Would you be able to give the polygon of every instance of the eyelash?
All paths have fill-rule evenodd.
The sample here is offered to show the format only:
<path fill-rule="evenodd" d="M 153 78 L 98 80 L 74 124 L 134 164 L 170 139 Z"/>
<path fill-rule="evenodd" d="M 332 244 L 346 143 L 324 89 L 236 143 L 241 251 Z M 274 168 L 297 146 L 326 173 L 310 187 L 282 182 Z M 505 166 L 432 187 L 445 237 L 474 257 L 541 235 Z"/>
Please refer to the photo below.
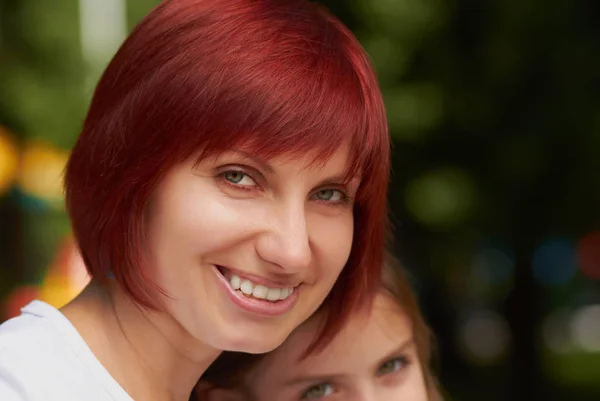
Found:
<path fill-rule="evenodd" d="M 335 392 L 331 383 L 323 382 L 325 383 L 320 383 L 312 386 L 305 390 L 301 395 L 300 399 L 303 400 L 308 400 L 313 399 L 324 398 L 328 397 Z M 309 394 L 312 390 L 316 390 L 320 387 L 324 387 L 325 386 L 332 389 L 330 393 L 320 396 L 314 397 L 310 397 Z"/>
<path fill-rule="evenodd" d="M 259 189 L 255 188 L 259 185 L 253 186 L 241 185 L 234 183 L 230 181 L 226 178 L 227 175 L 233 173 L 238 173 L 248 177 L 256 183 L 256 180 L 246 170 L 241 167 L 230 167 L 223 171 L 218 174 L 218 178 L 220 178 L 222 182 L 233 188 L 233 189 L 247 191 L 256 191 Z"/>
<path fill-rule="evenodd" d="M 240 185 L 233 183 L 226 178 L 226 175 L 232 173 L 240 173 L 254 181 L 256 183 L 257 181 L 243 166 L 230 166 L 225 170 L 219 172 L 218 177 L 225 184 L 236 190 L 249 191 L 259 191 L 258 185 L 254 186 Z M 312 199 L 318 192 L 335 191 L 340 194 L 341 199 L 334 201 L 315 199 L 318 203 L 329 205 L 344 205 L 351 204 L 353 200 L 345 191 L 339 188 L 330 188 L 332 187 L 318 190 L 311 196 Z"/>

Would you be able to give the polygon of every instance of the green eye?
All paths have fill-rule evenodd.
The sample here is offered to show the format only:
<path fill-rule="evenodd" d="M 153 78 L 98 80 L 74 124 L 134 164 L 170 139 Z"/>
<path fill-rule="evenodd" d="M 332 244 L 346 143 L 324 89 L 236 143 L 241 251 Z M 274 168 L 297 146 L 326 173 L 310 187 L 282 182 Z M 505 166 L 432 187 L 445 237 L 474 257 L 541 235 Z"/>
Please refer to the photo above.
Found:
<path fill-rule="evenodd" d="M 246 176 L 247 175 L 240 171 L 229 171 L 224 174 L 224 178 L 228 181 L 235 184 L 239 184 Z"/>
<path fill-rule="evenodd" d="M 331 200 L 333 197 L 335 193 L 335 191 L 330 189 L 331 190 L 327 190 L 319 191 L 316 193 L 317 198 L 318 198 L 321 200 Z"/>
<path fill-rule="evenodd" d="M 378 375 L 382 376 L 393 373 L 405 367 L 408 363 L 406 358 L 395 358 L 388 361 L 382 364 L 377 371 Z"/>
<path fill-rule="evenodd" d="M 333 388 L 331 384 L 325 383 L 321 383 L 323 384 L 316 385 L 310 388 L 302 394 L 302 399 L 317 399 L 329 396 L 333 393 Z"/>
<path fill-rule="evenodd" d="M 339 190 L 335 189 L 328 189 L 324 190 L 320 190 L 315 193 L 315 198 L 321 201 L 334 202 L 340 202 L 340 203 L 346 199 L 346 195 Z"/>

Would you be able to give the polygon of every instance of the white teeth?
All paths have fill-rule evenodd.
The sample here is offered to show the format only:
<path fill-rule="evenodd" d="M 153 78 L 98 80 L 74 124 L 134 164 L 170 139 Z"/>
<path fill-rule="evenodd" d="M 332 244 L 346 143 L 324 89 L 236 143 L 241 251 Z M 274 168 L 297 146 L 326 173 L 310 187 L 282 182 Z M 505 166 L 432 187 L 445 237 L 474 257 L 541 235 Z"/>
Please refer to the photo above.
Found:
<path fill-rule="evenodd" d="M 234 290 L 236 290 L 240 289 L 241 283 L 241 281 L 239 277 L 235 275 L 233 275 L 230 280 L 230 284 Z"/>
<path fill-rule="evenodd" d="M 240 288 L 243 294 L 250 295 L 253 293 L 253 286 L 251 282 L 247 280 L 245 280 L 241 283 L 241 287 Z"/>
<path fill-rule="evenodd" d="M 255 298 L 263 299 L 267 296 L 268 290 L 268 288 L 262 285 L 259 285 L 255 286 L 253 291 L 252 294 Z"/>
<path fill-rule="evenodd" d="M 294 292 L 294 287 L 284 288 L 269 288 L 263 285 L 253 283 L 249 280 L 243 279 L 236 275 L 232 275 L 228 282 L 234 290 L 239 290 L 244 294 L 259 299 L 266 299 L 270 301 L 276 301 L 283 300 L 290 296 Z"/>
<path fill-rule="evenodd" d="M 280 299 L 281 291 L 281 289 L 277 288 L 273 289 L 268 289 L 267 296 L 266 294 L 266 299 L 271 301 L 275 301 Z"/>

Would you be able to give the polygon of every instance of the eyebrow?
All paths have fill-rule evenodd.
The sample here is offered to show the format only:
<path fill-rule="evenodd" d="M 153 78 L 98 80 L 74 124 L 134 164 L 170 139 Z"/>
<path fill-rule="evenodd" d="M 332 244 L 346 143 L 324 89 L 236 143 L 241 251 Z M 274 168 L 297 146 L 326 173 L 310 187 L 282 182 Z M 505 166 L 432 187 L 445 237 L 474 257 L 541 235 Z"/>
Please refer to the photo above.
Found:
<path fill-rule="evenodd" d="M 324 186 L 330 184 L 341 184 L 349 186 L 356 183 L 357 185 L 360 181 L 360 178 L 356 176 L 350 177 L 346 174 L 343 173 L 329 177 L 328 177 L 320 181 L 317 187 Z"/>
<path fill-rule="evenodd" d="M 283 386 L 289 387 L 293 386 L 297 386 L 301 384 L 308 385 L 306 384 L 329 382 L 338 380 L 346 375 L 340 374 L 324 374 L 322 375 L 309 375 L 294 377 L 284 382 Z M 415 345 L 414 339 L 412 337 L 403 341 L 400 346 L 389 352 L 384 357 L 379 360 L 375 366 L 375 370 L 382 364 L 394 356 L 403 352 Z"/>
<path fill-rule="evenodd" d="M 233 153 L 236 153 L 245 158 L 251 161 L 257 165 L 267 173 L 272 174 L 273 174 L 275 170 L 274 169 L 268 162 L 245 151 L 241 150 L 234 150 Z"/>

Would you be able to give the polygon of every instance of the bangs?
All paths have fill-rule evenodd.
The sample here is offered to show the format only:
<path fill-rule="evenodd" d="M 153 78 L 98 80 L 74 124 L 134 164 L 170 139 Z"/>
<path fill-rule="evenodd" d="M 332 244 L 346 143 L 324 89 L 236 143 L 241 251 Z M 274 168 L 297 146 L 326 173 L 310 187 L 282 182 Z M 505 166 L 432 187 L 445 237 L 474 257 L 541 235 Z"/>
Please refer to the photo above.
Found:
<path fill-rule="evenodd" d="M 354 39 L 335 27 L 336 21 L 322 20 L 320 27 L 311 17 L 306 24 L 294 20 L 295 25 L 274 26 L 261 38 L 245 39 L 247 32 L 230 32 L 230 41 L 240 45 L 223 55 L 211 50 L 215 43 L 200 46 L 190 37 L 170 46 L 191 50 L 179 53 L 152 74 L 151 92 L 142 89 L 134 103 L 139 111 L 141 102 L 146 104 L 144 115 L 151 117 L 144 124 L 156 141 L 151 153 L 159 147 L 174 149 L 181 158 L 208 157 L 237 148 L 266 159 L 281 156 L 295 157 L 313 155 L 312 167 L 319 167 L 341 148 L 348 146 L 347 178 L 362 174 L 365 167 L 380 158 L 387 136 L 385 114 L 378 95 L 377 83 L 369 81 L 370 67 L 367 58 L 350 49 L 359 47 Z M 207 57 L 211 59 L 210 69 L 201 60 Z"/>
<path fill-rule="evenodd" d="M 336 74 L 332 72 L 329 76 L 296 78 L 295 86 L 274 80 L 265 81 L 265 88 L 251 88 L 251 92 L 230 100 L 228 105 L 221 105 L 219 115 L 209 127 L 204 127 L 211 135 L 198 143 L 195 151 L 201 149 L 200 158 L 208 157 L 233 149 L 239 149 L 265 159 L 269 159 L 282 156 L 292 158 L 309 156 L 309 167 L 320 168 L 341 148 L 348 147 L 347 180 L 360 174 L 365 162 L 375 150 L 363 145 L 368 133 L 368 126 L 365 116 L 370 114 L 363 104 L 360 84 L 353 74 Z M 263 100 L 259 102 L 248 100 L 257 98 Z"/>
<path fill-rule="evenodd" d="M 177 9 L 167 17 L 181 19 L 181 31 L 174 37 L 172 30 L 159 33 L 152 41 L 144 42 L 144 60 L 133 59 L 129 68 L 121 68 L 115 76 L 125 76 L 130 71 L 138 77 L 133 80 L 107 82 L 106 86 L 129 93 L 122 104 L 114 108 L 126 118 L 118 123 L 128 127 L 122 131 L 143 133 L 136 137 L 139 159 L 131 163 L 146 164 L 152 159 L 160 170 L 189 158 L 208 157 L 237 148 L 266 159 L 281 156 L 314 156 L 311 165 L 318 168 L 343 146 L 348 147 L 347 178 L 369 175 L 367 169 L 377 170 L 376 164 L 388 157 L 389 148 L 385 113 L 377 83 L 368 58 L 354 37 L 337 20 L 325 14 L 315 19 L 313 7 L 291 11 L 285 8 L 264 9 L 259 2 L 248 5 L 250 14 L 263 16 L 259 28 L 250 35 L 248 30 L 231 28 L 248 24 L 229 15 L 226 21 L 198 22 L 184 10 Z M 228 32 L 217 39 L 207 40 L 208 32 L 226 24 Z"/>
<path fill-rule="evenodd" d="M 320 168 L 335 153 L 343 147 L 348 147 L 347 179 L 360 174 L 366 162 L 378 149 L 368 146 L 369 126 L 366 116 L 374 114 L 366 107 L 361 83 L 348 62 L 330 57 L 314 54 L 312 60 L 306 57 L 304 63 L 312 61 L 312 65 L 296 65 L 294 70 L 289 68 L 290 63 L 269 63 L 253 66 L 254 74 L 262 79 L 249 79 L 235 85 L 235 89 L 224 88 L 224 92 L 214 97 L 215 101 L 212 120 L 197 128 L 208 134 L 197 136 L 197 142 L 189 151 L 199 155 L 204 158 L 237 148 L 266 159 L 282 156 L 293 158 L 311 155 L 310 167 Z M 191 126 L 197 126 L 199 122 L 196 118 L 205 105 L 201 105 L 197 110 L 191 109 L 189 117 Z M 195 142 L 190 136 L 182 142 Z M 192 135 L 199 130 L 187 130 Z"/>

